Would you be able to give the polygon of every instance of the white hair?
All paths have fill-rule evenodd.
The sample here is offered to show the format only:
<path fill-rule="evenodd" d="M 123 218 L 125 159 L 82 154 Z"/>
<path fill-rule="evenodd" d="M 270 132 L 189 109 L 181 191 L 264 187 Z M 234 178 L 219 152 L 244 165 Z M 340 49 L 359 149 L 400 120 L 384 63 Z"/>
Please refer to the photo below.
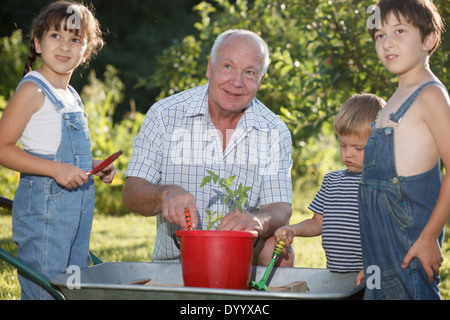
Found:
<path fill-rule="evenodd" d="M 216 39 L 212 47 L 210 55 L 210 59 L 214 62 L 217 50 L 224 41 L 227 38 L 232 35 L 249 35 L 253 37 L 257 40 L 261 47 L 262 55 L 263 53 L 264 62 L 262 70 L 262 74 L 266 73 L 270 62 L 269 57 L 269 49 L 267 43 L 258 35 L 252 31 L 248 30 L 240 29 L 229 29 L 220 34 Z"/>

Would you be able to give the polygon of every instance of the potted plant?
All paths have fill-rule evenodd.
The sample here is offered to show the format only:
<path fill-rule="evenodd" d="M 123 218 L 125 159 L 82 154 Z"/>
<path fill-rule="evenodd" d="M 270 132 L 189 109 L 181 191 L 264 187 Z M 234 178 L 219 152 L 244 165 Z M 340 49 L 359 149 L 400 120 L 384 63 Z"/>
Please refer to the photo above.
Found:
<path fill-rule="evenodd" d="M 181 250 L 181 258 L 184 286 L 235 289 L 248 289 L 253 251 L 253 241 L 258 235 L 256 231 L 220 231 L 220 224 L 223 217 L 228 211 L 237 208 L 242 212 L 250 187 L 245 187 L 240 184 L 236 189 L 232 189 L 235 176 L 224 178 L 207 169 L 208 174 L 204 177 L 201 187 L 209 183 L 217 183 L 222 190 L 222 212 L 207 211 L 207 230 L 180 230 L 175 233 L 180 238 Z"/>

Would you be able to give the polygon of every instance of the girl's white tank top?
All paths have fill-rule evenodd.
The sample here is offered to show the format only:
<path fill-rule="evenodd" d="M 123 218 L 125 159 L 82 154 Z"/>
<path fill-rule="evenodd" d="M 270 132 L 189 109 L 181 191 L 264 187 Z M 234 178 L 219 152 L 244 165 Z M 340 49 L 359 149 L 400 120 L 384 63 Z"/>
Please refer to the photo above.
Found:
<path fill-rule="evenodd" d="M 53 93 L 63 101 L 65 107 L 58 112 L 50 99 L 46 95 L 44 103 L 40 110 L 33 114 L 25 128 L 19 140 L 24 150 L 35 153 L 42 154 L 56 154 L 61 141 L 61 129 L 62 113 L 71 112 L 84 112 L 83 108 L 76 102 L 71 102 L 64 100 L 50 83 L 37 71 L 33 71 L 28 73 L 25 77 L 32 75 L 44 81 Z M 76 101 L 78 97 L 74 96 L 74 100 Z"/>

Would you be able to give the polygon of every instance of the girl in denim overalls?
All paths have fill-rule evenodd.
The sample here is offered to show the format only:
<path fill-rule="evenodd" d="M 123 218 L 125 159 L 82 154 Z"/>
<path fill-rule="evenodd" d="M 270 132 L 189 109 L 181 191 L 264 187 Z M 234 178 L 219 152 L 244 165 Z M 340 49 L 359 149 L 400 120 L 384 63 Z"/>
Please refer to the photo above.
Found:
<path fill-rule="evenodd" d="M 83 105 L 79 96 L 69 84 L 74 69 L 88 58 L 92 52 L 100 48 L 103 43 L 96 19 L 86 7 L 72 2 L 60 1 L 47 6 L 33 21 L 33 36 L 30 46 L 30 52 L 25 70 L 25 76 L 7 106 L 0 122 L 0 164 L 14 170 L 21 172 L 19 184 L 15 195 L 13 209 L 13 240 L 18 246 L 18 257 L 41 273 L 49 277 L 67 270 L 68 266 L 73 265 L 83 268 L 88 267 L 89 241 L 94 209 L 94 179 L 86 174 L 100 160 L 93 160 L 91 154 L 90 137 Z M 22 299 L 47 299 L 51 297 L 46 291 L 23 276 L 19 275 Z M 111 165 L 98 174 L 104 182 L 111 183 L 116 169 Z M 43 60 L 41 66 L 35 71 L 30 70 L 37 55 Z M 23 150 L 15 145 L 19 137 Z"/>
<path fill-rule="evenodd" d="M 450 169 L 450 100 L 446 89 L 430 70 L 428 61 L 440 37 L 442 23 L 432 2 L 424 2 L 416 0 L 381 0 L 379 4 L 382 20 L 379 28 L 371 31 L 376 44 L 377 53 L 384 66 L 390 71 L 398 75 L 399 87 L 379 115 L 366 147 L 359 195 L 361 236 L 366 284 L 365 299 L 439 299 L 439 270 L 442 260 L 441 252 L 443 228 L 450 214 L 450 174 L 441 181 L 440 160 Z M 417 16 L 422 17 L 419 22 L 413 19 Z M 428 21 L 428 29 L 423 28 Z"/>

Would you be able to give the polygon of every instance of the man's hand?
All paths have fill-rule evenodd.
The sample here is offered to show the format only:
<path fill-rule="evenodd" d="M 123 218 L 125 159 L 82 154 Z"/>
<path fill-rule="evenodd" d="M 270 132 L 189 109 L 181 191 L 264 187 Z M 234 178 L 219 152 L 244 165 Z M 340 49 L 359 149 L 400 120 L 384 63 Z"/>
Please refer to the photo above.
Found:
<path fill-rule="evenodd" d="M 246 211 L 241 211 L 237 208 L 229 212 L 224 216 L 220 225 L 220 230 L 223 231 L 257 231 L 259 234 L 262 230 L 262 224 L 256 216 Z"/>
<path fill-rule="evenodd" d="M 191 226 L 195 229 L 198 223 L 197 210 L 195 202 L 194 196 L 182 188 L 177 186 L 172 186 L 163 193 L 162 214 L 165 219 L 169 222 L 173 224 L 177 225 L 184 229 L 187 229 L 187 225 L 185 215 L 185 208 L 187 208 L 190 214 L 191 222 Z"/>

